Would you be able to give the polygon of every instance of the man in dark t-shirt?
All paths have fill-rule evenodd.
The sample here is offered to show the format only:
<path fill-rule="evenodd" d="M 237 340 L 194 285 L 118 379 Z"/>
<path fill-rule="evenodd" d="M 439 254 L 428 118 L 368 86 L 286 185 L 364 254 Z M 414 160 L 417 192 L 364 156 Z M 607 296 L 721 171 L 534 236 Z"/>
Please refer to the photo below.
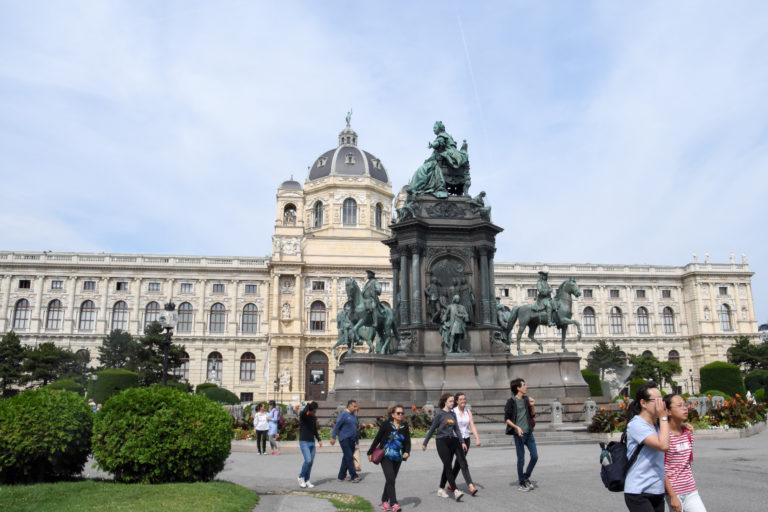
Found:
<path fill-rule="evenodd" d="M 535 400 L 527 395 L 527 384 L 522 378 L 511 380 L 510 385 L 512 396 L 505 405 L 505 422 L 507 426 L 507 433 L 514 436 L 517 458 L 517 468 L 519 484 L 518 490 L 525 492 L 535 489 L 536 485 L 530 478 L 538 459 L 537 447 L 533 434 L 535 423 Z M 524 470 L 525 449 L 527 446 L 530 457 L 528 467 Z"/>

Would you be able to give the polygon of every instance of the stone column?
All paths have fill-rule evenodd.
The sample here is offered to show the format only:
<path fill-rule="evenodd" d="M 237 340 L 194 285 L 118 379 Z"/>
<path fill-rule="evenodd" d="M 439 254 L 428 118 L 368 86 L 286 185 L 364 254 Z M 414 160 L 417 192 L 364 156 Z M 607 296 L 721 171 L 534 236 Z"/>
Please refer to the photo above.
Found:
<path fill-rule="evenodd" d="M 396 317 L 396 319 L 400 317 L 399 313 L 400 311 L 400 307 L 399 303 L 401 299 L 400 299 L 399 295 L 400 285 L 400 278 L 398 264 L 398 260 L 396 259 L 391 260 L 392 268 L 392 299 L 393 313 Z M 399 327 L 399 326 L 397 321 L 395 327 Z"/>
<path fill-rule="evenodd" d="M 65 311 L 63 327 L 63 332 L 74 333 L 77 320 L 77 317 L 75 305 L 75 299 L 77 284 L 78 284 L 77 277 L 72 276 L 68 280 L 68 302 Z"/>
<path fill-rule="evenodd" d="M 491 249 L 488 256 L 489 260 L 488 286 L 489 294 L 489 311 L 490 323 L 494 325 L 497 323 L 495 301 L 495 290 L 496 292 L 495 283 L 494 256 L 495 250 Z"/>
<path fill-rule="evenodd" d="M 400 255 L 400 319 L 401 325 L 408 325 L 410 322 L 410 311 L 409 288 L 408 281 L 409 249 L 403 249 Z"/>
<path fill-rule="evenodd" d="M 101 279 L 102 291 L 101 289 L 102 296 L 101 311 L 98 311 L 96 319 L 94 332 L 99 333 L 109 333 L 109 325 L 111 318 L 108 311 L 109 307 L 109 291 L 110 279 L 106 277 Z"/>
<path fill-rule="evenodd" d="M 483 247 L 479 248 L 480 270 L 481 298 L 481 319 L 483 324 L 490 324 L 490 313 L 489 290 L 489 281 L 488 248 Z"/>
<path fill-rule="evenodd" d="M 36 297 L 34 309 L 31 316 L 30 323 L 30 332 L 39 333 L 43 331 L 44 325 L 44 318 L 42 306 L 44 287 L 44 276 L 38 276 L 35 285 L 35 293 Z"/>
<path fill-rule="evenodd" d="M 143 278 L 136 278 L 135 302 L 134 307 L 134 312 L 133 319 L 129 318 L 128 332 L 132 331 L 130 324 L 133 323 L 135 324 L 135 328 L 134 332 L 141 334 L 142 320 L 142 309 L 141 305 L 142 287 Z"/>
<path fill-rule="evenodd" d="M 411 324 L 422 324 L 422 298 L 421 275 L 420 262 L 421 264 L 421 248 L 415 246 L 412 251 L 411 264 L 411 281 L 412 285 L 411 290 Z"/>
<path fill-rule="evenodd" d="M 2 302 L 0 302 L 0 312 L 2 313 L 0 317 L 0 333 L 9 330 L 10 325 L 8 321 L 10 307 L 9 309 L 10 291 L 12 279 L 10 274 L 8 274 L 3 276 L 1 287 L 3 291 L 2 298 L 3 296 Z"/>

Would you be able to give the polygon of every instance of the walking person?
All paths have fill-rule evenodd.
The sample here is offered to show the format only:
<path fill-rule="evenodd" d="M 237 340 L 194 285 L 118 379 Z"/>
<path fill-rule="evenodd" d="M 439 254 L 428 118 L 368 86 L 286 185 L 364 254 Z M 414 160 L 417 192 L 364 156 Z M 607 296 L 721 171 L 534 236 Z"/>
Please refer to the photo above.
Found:
<path fill-rule="evenodd" d="M 340 413 L 334 426 L 331 433 L 331 445 L 335 444 L 337 436 L 343 453 L 340 469 L 337 477 L 339 481 L 345 481 L 348 472 L 351 483 L 357 483 L 361 480 L 356 471 L 354 460 L 354 454 L 356 446 L 358 442 L 358 419 L 355 413 L 359 410 L 359 406 L 356 400 L 349 400 L 346 409 Z"/>
<path fill-rule="evenodd" d="M 669 446 L 664 458 L 665 480 L 665 486 L 669 508 L 674 512 L 706 512 L 706 509 L 699 495 L 692 471 L 693 449 L 694 442 L 693 435 L 693 430 L 686 422 L 688 415 L 688 408 L 686 403 L 679 394 L 670 394 L 664 398 L 669 420 Z"/>
<path fill-rule="evenodd" d="M 310 482 L 311 471 L 316 451 L 315 442 L 316 439 L 318 447 L 322 447 L 322 442 L 319 435 L 316 413 L 318 406 L 317 402 L 311 400 L 299 414 L 299 445 L 304 461 L 298 479 L 299 486 L 302 488 L 312 488 L 315 486 Z"/>
<path fill-rule="evenodd" d="M 660 392 L 655 383 L 651 382 L 638 387 L 634 400 L 628 408 L 627 443 L 627 457 L 631 458 L 636 450 L 640 450 L 633 465 L 629 469 L 626 475 L 624 489 L 625 502 L 630 512 L 664 512 L 665 476 L 664 459 L 669 446 L 669 433 L 670 429 L 667 410 Z"/>
<path fill-rule="evenodd" d="M 461 436 L 466 446 L 466 451 L 460 450 L 453 465 L 452 471 L 454 479 L 458 476 L 460 469 L 468 486 L 469 493 L 473 496 L 476 496 L 478 490 L 474 484 L 469 473 L 467 457 L 470 446 L 470 434 L 475 436 L 475 445 L 480 446 L 480 438 L 478 432 L 474 423 L 471 411 L 466 407 L 467 401 L 466 396 L 463 392 L 459 392 L 454 395 L 454 400 L 455 406 L 453 410 L 456 416 Z M 444 488 L 447 481 L 446 475 L 442 476 L 440 484 L 440 488 Z"/>
<path fill-rule="evenodd" d="M 269 416 L 265 409 L 264 403 L 259 403 L 256 412 L 253 416 L 253 422 L 256 435 L 257 448 L 259 455 L 264 455 L 266 452 L 266 440 L 268 435 L 269 423 Z"/>
<path fill-rule="evenodd" d="M 527 395 L 527 384 L 524 379 L 518 378 L 510 382 L 512 397 L 507 400 L 505 407 L 505 422 L 507 426 L 507 434 L 513 435 L 516 450 L 519 491 L 527 492 L 536 488 L 536 482 L 531 480 L 532 472 L 538 460 L 538 455 L 536 443 L 533 433 L 535 425 L 535 400 Z M 529 452 L 529 463 L 524 472 L 525 454 L 525 447 Z"/>
<path fill-rule="evenodd" d="M 385 451 L 380 464 L 385 477 L 385 484 L 382 496 L 381 510 L 386 511 L 397 512 L 401 510 L 396 495 L 395 483 L 402 462 L 408 459 L 411 447 L 411 443 L 409 427 L 404 421 L 404 407 L 399 404 L 390 408 L 387 421 L 382 424 L 367 453 L 369 461 L 372 461 L 373 452 L 378 447 Z"/>
<path fill-rule="evenodd" d="M 279 444 L 278 446 L 279 427 L 280 419 L 282 415 L 281 410 L 276 406 L 276 402 L 270 399 L 269 404 L 268 423 L 269 421 L 268 433 L 271 451 L 271 455 L 279 455 Z"/>
<path fill-rule="evenodd" d="M 443 465 L 441 480 L 444 476 L 453 492 L 455 500 L 460 502 L 464 493 L 457 488 L 452 468 L 452 464 L 455 457 L 459 456 L 459 451 L 466 451 L 466 446 L 459 430 L 457 418 L 453 410 L 454 398 L 449 392 L 441 396 L 438 402 L 438 408 L 423 443 L 423 450 L 426 450 L 429 439 L 435 433 L 437 451 Z M 438 496 L 448 499 L 449 495 L 441 485 L 436 492 Z M 467 472 L 464 476 L 468 481 L 472 481 Z"/>

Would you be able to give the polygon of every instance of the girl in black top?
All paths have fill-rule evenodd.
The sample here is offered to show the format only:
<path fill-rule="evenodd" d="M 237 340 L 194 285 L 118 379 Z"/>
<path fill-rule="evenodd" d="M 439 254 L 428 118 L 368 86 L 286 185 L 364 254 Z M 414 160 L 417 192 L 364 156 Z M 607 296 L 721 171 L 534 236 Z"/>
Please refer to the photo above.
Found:
<path fill-rule="evenodd" d="M 452 410 L 454 405 L 454 396 L 449 393 L 444 393 L 438 401 L 439 410 L 435 412 L 431 426 L 424 439 L 423 449 L 426 449 L 428 442 L 432 435 L 436 433 L 436 445 L 439 456 L 443 464 L 443 475 L 452 489 L 455 500 L 460 502 L 464 493 L 457 488 L 452 469 L 454 457 L 460 457 L 459 451 L 466 452 L 467 448 L 458 426 L 457 417 Z M 443 487 L 438 487 L 437 496 L 448 498 L 448 494 Z"/>
<path fill-rule="evenodd" d="M 383 511 L 399 512 L 401 508 L 396 498 L 395 481 L 402 461 L 408 459 L 411 447 L 410 433 L 408 426 L 404 421 L 404 407 L 399 404 L 390 408 L 387 421 L 382 424 L 367 453 L 370 462 L 374 451 L 378 447 L 384 450 L 384 456 L 380 463 L 386 480 L 384 488 L 381 507 Z"/>
<path fill-rule="evenodd" d="M 322 448 L 322 442 L 319 436 L 316 412 L 318 406 L 317 402 L 311 401 L 301 412 L 299 416 L 299 446 L 304 460 L 298 480 L 299 486 L 303 488 L 310 488 L 314 487 L 310 480 L 310 476 L 315 454 L 315 439 Z"/>

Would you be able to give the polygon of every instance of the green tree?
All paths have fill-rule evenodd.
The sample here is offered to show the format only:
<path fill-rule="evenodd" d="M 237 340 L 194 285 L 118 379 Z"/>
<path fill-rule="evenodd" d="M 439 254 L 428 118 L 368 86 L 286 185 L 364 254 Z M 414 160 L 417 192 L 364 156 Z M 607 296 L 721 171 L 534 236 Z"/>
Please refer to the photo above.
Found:
<path fill-rule="evenodd" d="M 22 375 L 22 365 L 24 354 L 24 349 L 20 342 L 19 338 L 14 331 L 8 331 L 0 340 L 0 391 L 3 395 L 7 387 L 19 382 Z"/>
<path fill-rule="evenodd" d="M 649 355 L 629 355 L 630 364 L 634 367 L 630 378 L 651 379 L 660 384 L 665 383 L 674 388 L 677 384 L 673 375 L 680 374 L 682 370 L 679 364 L 671 361 L 659 361 L 655 356 Z"/>
<path fill-rule="evenodd" d="M 42 381 L 42 385 L 46 385 L 50 382 L 65 376 L 74 375 L 77 373 L 77 359 L 74 353 L 68 349 L 58 347 L 52 342 L 46 342 L 33 347 L 27 347 L 25 351 L 25 356 L 22 365 L 23 374 L 21 380 L 22 383 L 36 382 Z"/>
<path fill-rule="evenodd" d="M 157 322 L 152 322 L 145 327 L 144 335 L 140 338 L 133 359 L 127 368 L 138 373 L 140 384 L 144 386 L 162 382 L 163 370 L 163 344 L 165 340 L 165 333 L 161 325 Z M 169 372 L 174 368 L 181 366 L 184 349 L 182 345 L 171 343 L 168 353 L 168 366 Z M 176 379 L 171 375 L 170 380 Z"/>
<path fill-rule="evenodd" d="M 739 365 L 745 374 L 757 369 L 768 369 L 768 342 L 762 342 L 758 344 L 754 344 L 750 342 L 750 338 L 746 336 L 737 336 L 735 339 L 735 344 L 728 349 L 727 354 L 728 361 L 733 364 Z"/>
<path fill-rule="evenodd" d="M 612 341 L 610 345 L 604 340 L 600 340 L 593 348 L 586 358 L 588 362 L 587 367 L 594 372 L 598 372 L 601 380 L 605 378 L 605 370 L 610 369 L 620 369 L 626 367 L 626 357 L 619 346 Z"/>
<path fill-rule="evenodd" d="M 138 348 L 138 344 L 133 338 L 130 333 L 117 329 L 111 332 L 103 339 L 102 344 L 98 348 L 99 357 L 101 368 L 129 368 L 132 363 L 132 359 L 135 355 Z"/>

